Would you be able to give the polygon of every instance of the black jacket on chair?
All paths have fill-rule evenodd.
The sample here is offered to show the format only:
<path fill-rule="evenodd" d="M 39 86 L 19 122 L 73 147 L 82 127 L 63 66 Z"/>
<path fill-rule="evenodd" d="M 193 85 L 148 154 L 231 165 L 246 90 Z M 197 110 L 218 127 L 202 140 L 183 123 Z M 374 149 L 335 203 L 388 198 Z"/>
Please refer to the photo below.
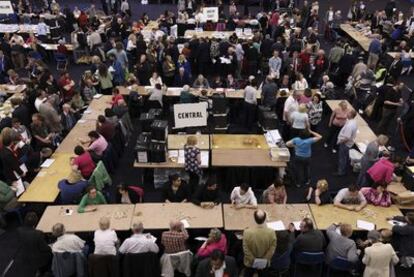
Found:
<path fill-rule="evenodd" d="M 4 148 L 0 150 L 0 156 L 1 162 L 3 166 L 3 174 L 6 180 L 6 182 L 10 183 L 14 181 L 19 180 L 18 179 L 14 173 L 15 172 L 19 175 L 23 175 L 23 171 L 20 169 L 20 165 L 18 160 L 10 149 L 6 147 L 2 147 Z"/>
<path fill-rule="evenodd" d="M 121 275 L 124 277 L 130 277 L 137 276 L 138 271 L 140 277 L 157 277 L 161 276 L 160 262 L 157 253 L 148 252 L 147 253 L 131 254 L 127 254 L 123 256 L 122 265 L 123 274 Z"/>
<path fill-rule="evenodd" d="M 119 270 L 119 258 L 118 256 L 110 255 L 101 255 L 91 254 L 88 258 L 88 267 L 89 277 L 119 277 L 121 276 Z"/>

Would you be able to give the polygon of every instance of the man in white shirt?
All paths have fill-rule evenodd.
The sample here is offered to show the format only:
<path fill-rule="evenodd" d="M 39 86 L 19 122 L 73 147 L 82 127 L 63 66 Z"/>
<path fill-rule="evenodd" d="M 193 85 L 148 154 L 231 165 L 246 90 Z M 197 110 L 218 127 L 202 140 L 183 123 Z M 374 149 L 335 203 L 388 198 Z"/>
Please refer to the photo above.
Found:
<path fill-rule="evenodd" d="M 64 225 L 60 223 L 56 223 L 52 228 L 52 233 L 57 239 L 57 240 L 52 246 L 52 252 L 58 253 L 69 252 L 73 253 L 74 252 L 82 252 L 84 248 L 85 244 L 85 242 L 76 235 L 74 234 L 67 234 Z"/>
<path fill-rule="evenodd" d="M 279 52 L 275 50 L 274 52 L 273 50 L 273 56 L 270 58 L 268 63 L 269 65 L 270 72 L 269 72 L 274 78 L 279 79 L 282 62 L 281 58 L 279 56 Z"/>
<path fill-rule="evenodd" d="M 355 110 L 353 110 L 348 113 L 348 120 L 339 132 L 338 137 L 337 143 L 339 147 L 338 156 L 338 171 L 333 175 L 339 176 L 343 176 L 346 174 L 346 170 L 349 163 L 349 151 L 354 145 L 357 132 L 358 128 L 355 118 L 357 114 Z"/>
<path fill-rule="evenodd" d="M 299 105 L 298 99 L 299 100 L 301 96 L 301 92 L 296 90 L 286 99 L 284 106 L 283 121 L 287 122 L 291 122 L 291 120 L 290 119 L 293 112 L 298 111 Z"/>
<path fill-rule="evenodd" d="M 145 253 L 149 252 L 158 253 L 159 249 L 155 242 L 156 238 L 149 233 L 145 234 L 143 233 L 144 229 L 143 225 L 140 221 L 139 223 L 133 223 L 132 229 L 133 235 L 129 238 L 125 240 L 119 248 L 119 252 L 124 254 L 131 253 L 137 254 L 140 253 Z"/>
<path fill-rule="evenodd" d="M 117 235 L 115 231 L 110 229 L 110 222 L 109 218 L 105 217 L 102 217 L 99 222 L 99 229 L 95 231 L 94 235 L 94 239 L 95 249 L 94 254 L 103 255 L 116 255 L 116 248 L 118 244 L 118 240 Z"/>
<path fill-rule="evenodd" d="M 48 27 L 45 23 L 43 18 L 40 18 L 37 27 L 37 36 L 39 40 L 43 42 L 47 39 Z"/>
<path fill-rule="evenodd" d="M 239 186 L 236 186 L 231 193 L 230 197 L 232 205 L 233 205 L 237 208 L 254 208 L 254 210 L 257 206 L 257 200 L 251 188 L 246 184 L 244 183 Z"/>

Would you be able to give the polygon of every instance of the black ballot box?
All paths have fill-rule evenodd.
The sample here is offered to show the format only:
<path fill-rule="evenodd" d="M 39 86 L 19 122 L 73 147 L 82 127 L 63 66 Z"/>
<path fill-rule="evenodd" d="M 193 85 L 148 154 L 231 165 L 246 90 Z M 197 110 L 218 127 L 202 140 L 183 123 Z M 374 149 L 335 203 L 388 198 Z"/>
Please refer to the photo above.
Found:
<path fill-rule="evenodd" d="M 151 125 L 155 119 L 155 118 L 154 114 L 146 113 L 141 113 L 139 120 L 141 126 L 142 132 L 151 132 Z"/>
<path fill-rule="evenodd" d="M 162 120 L 154 120 L 152 124 L 151 125 L 151 138 L 154 142 L 155 141 L 165 142 L 167 138 L 168 132 L 168 121 Z"/>
<path fill-rule="evenodd" d="M 152 142 L 150 142 L 149 157 L 149 162 L 154 163 L 159 163 L 166 162 L 166 143 Z"/>

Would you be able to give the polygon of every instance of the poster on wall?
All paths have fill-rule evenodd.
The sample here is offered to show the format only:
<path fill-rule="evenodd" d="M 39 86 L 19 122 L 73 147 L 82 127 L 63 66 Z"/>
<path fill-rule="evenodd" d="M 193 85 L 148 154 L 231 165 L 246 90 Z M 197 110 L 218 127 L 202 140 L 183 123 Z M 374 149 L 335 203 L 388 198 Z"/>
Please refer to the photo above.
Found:
<path fill-rule="evenodd" d="M 219 12 L 218 7 L 206 7 L 204 8 L 203 9 L 203 13 L 205 17 L 206 21 L 218 22 L 219 16 Z"/>
<path fill-rule="evenodd" d="M 202 103 L 182 104 L 174 104 L 174 112 L 175 128 L 196 127 L 203 126 L 207 126 L 207 102 L 200 102 Z"/>
<path fill-rule="evenodd" d="M 11 1 L 0 1 L 0 14 L 13 14 L 14 12 L 13 5 L 12 7 Z"/>

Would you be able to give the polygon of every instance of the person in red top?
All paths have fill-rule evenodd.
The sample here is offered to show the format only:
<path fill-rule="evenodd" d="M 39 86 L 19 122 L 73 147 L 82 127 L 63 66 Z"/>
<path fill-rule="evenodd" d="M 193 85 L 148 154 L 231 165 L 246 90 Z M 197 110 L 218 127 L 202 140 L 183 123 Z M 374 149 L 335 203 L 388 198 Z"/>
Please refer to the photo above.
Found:
<path fill-rule="evenodd" d="M 64 102 L 70 102 L 74 94 L 74 89 L 75 83 L 70 77 L 68 72 L 64 71 L 65 72 L 62 72 L 61 76 L 58 81 L 58 85 L 62 90 L 63 92 Z"/>
<path fill-rule="evenodd" d="M 390 155 L 388 152 L 384 152 L 382 157 L 368 169 L 366 177 L 367 181 L 367 185 L 372 186 L 375 184 L 388 184 L 392 181 L 393 177 L 393 171 L 394 173 L 395 166 L 390 159 Z"/>
<path fill-rule="evenodd" d="M 212 252 L 216 249 L 220 250 L 221 251 L 225 254 L 227 254 L 227 240 L 225 236 L 219 229 L 215 228 L 211 229 L 208 238 L 198 250 L 197 252 L 197 256 L 201 258 L 207 257 L 211 255 Z"/>
<path fill-rule="evenodd" d="M 71 162 L 72 166 L 75 170 L 79 170 L 84 178 L 89 180 L 89 178 L 93 172 L 96 166 L 92 159 L 92 158 L 89 152 L 84 150 L 85 149 L 81 146 L 76 146 L 74 149 L 74 153 L 78 156 L 73 158 L 72 158 Z"/>
<path fill-rule="evenodd" d="M 57 53 L 67 56 L 68 56 L 69 53 L 67 47 L 65 45 L 64 40 L 59 40 L 58 43 L 57 49 Z"/>
<path fill-rule="evenodd" d="M 81 11 L 81 12 L 78 19 L 78 23 L 80 28 L 84 28 L 87 24 L 88 22 L 88 18 L 87 14 L 83 11 Z"/>
<path fill-rule="evenodd" d="M 310 66 L 311 52 L 311 48 L 307 47 L 309 48 L 304 49 L 299 55 L 300 62 L 301 66 L 301 70 L 305 78 L 308 78 L 310 73 Z"/>
<path fill-rule="evenodd" d="M 124 100 L 122 93 L 121 95 L 119 89 L 115 88 L 117 89 L 114 89 L 112 95 L 113 95 L 111 101 L 112 107 L 114 107 L 118 105 L 118 101 L 120 100 Z"/>

